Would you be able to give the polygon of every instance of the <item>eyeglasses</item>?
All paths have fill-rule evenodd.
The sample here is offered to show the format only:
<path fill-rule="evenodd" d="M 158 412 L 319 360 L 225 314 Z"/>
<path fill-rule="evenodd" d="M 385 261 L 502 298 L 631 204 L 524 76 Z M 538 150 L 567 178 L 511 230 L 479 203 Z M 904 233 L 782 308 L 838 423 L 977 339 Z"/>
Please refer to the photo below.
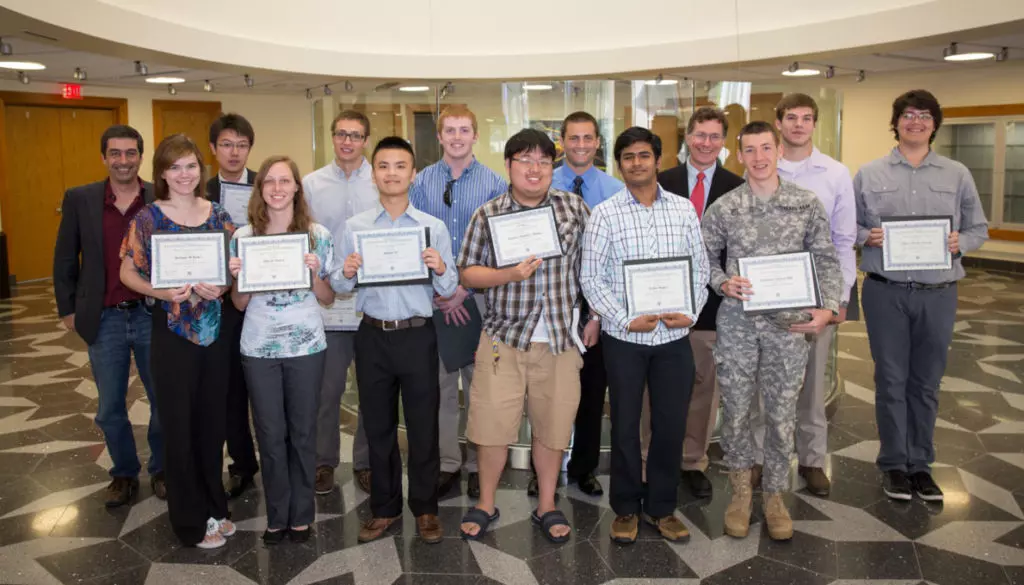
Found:
<path fill-rule="evenodd" d="M 233 150 L 246 151 L 250 149 L 250 144 L 247 142 L 236 142 L 224 141 L 217 144 L 218 148 L 225 150 Z"/>
<path fill-rule="evenodd" d="M 553 166 L 553 161 L 546 159 L 536 160 L 521 158 L 512 158 L 512 160 L 519 163 L 531 168 L 536 166 L 542 169 L 551 169 Z"/>
<path fill-rule="evenodd" d="M 452 179 L 447 182 L 445 189 L 443 193 L 443 201 L 446 206 L 452 207 L 452 189 L 456 179 Z"/>
<path fill-rule="evenodd" d="M 929 113 L 903 112 L 900 117 L 903 120 L 909 122 L 918 121 L 925 122 L 929 122 L 934 120 L 934 116 Z"/>
<path fill-rule="evenodd" d="M 720 134 L 695 133 L 691 135 L 697 142 L 704 142 L 710 140 L 710 142 L 715 143 L 721 142 L 724 138 L 724 136 Z"/>
<path fill-rule="evenodd" d="M 358 132 L 353 132 L 337 131 L 333 133 L 333 137 L 339 141 L 343 143 L 346 139 L 350 139 L 354 143 L 358 143 L 363 141 L 367 136 Z"/>

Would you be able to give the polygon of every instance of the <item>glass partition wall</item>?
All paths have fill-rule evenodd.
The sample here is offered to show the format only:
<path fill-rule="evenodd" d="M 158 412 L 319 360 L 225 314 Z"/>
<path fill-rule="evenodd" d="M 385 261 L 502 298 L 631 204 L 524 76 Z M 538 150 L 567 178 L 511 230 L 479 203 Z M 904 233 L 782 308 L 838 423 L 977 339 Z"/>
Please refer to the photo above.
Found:
<path fill-rule="evenodd" d="M 682 78 L 640 80 L 590 80 L 423 83 L 381 83 L 367 91 L 340 91 L 312 100 L 315 159 L 319 168 L 331 160 L 330 122 L 337 113 L 347 108 L 364 112 L 371 122 L 371 137 L 365 146 L 368 154 L 383 136 L 398 135 L 408 139 L 415 149 L 417 170 L 435 162 L 442 156 L 436 137 L 436 121 L 440 112 L 452 104 L 468 106 L 478 118 L 478 141 L 473 152 L 479 161 L 505 177 L 503 150 L 508 138 L 525 127 L 545 131 L 556 144 L 559 160 L 562 155 L 560 136 L 561 122 L 569 114 L 580 109 L 591 113 L 600 122 L 601 142 L 597 165 L 618 177 L 612 154 L 615 137 L 629 126 L 649 127 L 663 142 L 662 171 L 685 162 L 685 125 L 695 109 L 709 104 L 725 110 L 729 123 L 729 135 L 721 159 L 725 167 L 742 176 L 743 170 L 737 158 L 736 134 L 744 124 L 755 120 L 774 121 L 774 106 L 789 89 L 785 85 L 738 81 L 698 82 Z M 839 158 L 840 98 L 836 91 L 824 88 L 813 93 L 820 110 L 814 143 L 824 153 Z M 519 442 L 509 455 L 512 467 L 529 467 L 530 430 L 524 416 Z M 830 401 L 838 396 L 840 386 L 834 344 L 828 370 Z M 354 415 L 358 406 L 354 375 L 349 375 L 349 390 L 344 394 L 343 407 Z M 607 420 L 602 438 L 605 452 L 610 443 Z M 460 424 L 464 432 L 465 415 Z"/>

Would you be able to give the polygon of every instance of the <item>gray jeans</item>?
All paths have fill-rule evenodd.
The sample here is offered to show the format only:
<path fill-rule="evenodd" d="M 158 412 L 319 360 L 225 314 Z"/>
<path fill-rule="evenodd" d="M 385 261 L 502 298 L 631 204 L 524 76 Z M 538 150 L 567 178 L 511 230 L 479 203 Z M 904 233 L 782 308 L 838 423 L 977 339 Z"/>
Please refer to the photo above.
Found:
<path fill-rule="evenodd" d="M 320 402 L 316 424 L 316 467 L 325 466 L 336 468 L 340 462 L 340 410 L 341 400 L 347 385 L 349 367 L 354 360 L 354 342 L 355 332 L 341 331 L 327 331 L 327 346 L 322 382 L 320 386 Z M 360 417 L 357 424 L 352 455 L 353 469 L 358 470 L 369 469 L 369 456 L 367 442 Z"/>

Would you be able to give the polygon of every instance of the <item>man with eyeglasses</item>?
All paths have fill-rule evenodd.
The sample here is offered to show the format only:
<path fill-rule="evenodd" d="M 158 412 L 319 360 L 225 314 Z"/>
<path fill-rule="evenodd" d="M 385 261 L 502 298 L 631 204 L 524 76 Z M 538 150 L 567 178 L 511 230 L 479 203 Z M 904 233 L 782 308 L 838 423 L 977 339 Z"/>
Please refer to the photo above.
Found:
<path fill-rule="evenodd" d="M 961 262 L 962 254 L 979 248 L 988 237 L 987 221 L 972 174 L 963 164 L 938 154 L 930 148 L 944 117 L 937 99 L 927 90 L 912 90 L 894 99 L 890 122 L 897 144 L 888 155 L 862 166 L 854 179 L 857 225 L 857 244 L 863 246 L 860 267 L 868 275 L 863 284 L 862 305 L 875 372 L 876 421 L 881 445 L 876 463 L 883 474 L 883 490 L 891 500 L 911 500 L 913 493 L 926 502 L 941 502 L 944 494 L 931 477 L 930 469 L 935 457 L 933 438 L 941 384 L 957 311 L 957 281 L 966 276 Z M 951 259 L 951 269 L 885 270 L 883 260 L 885 238 L 881 222 L 888 217 L 927 217 L 944 216 L 952 218 L 947 243 Z"/>
<path fill-rule="evenodd" d="M 712 498 L 714 488 L 705 473 L 709 463 L 707 452 L 718 414 L 720 398 L 713 352 L 717 336 L 716 319 L 722 297 L 714 291 L 709 290 L 708 298 L 688 336 L 692 349 L 696 373 L 687 416 L 681 465 L 683 482 L 696 498 Z M 698 219 L 703 218 L 705 211 L 721 197 L 744 182 L 742 178 L 724 168 L 719 159 L 728 131 L 728 119 L 723 111 L 711 107 L 701 107 L 695 111 L 687 123 L 686 140 L 688 154 L 685 163 L 659 174 L 658 181 L 665 191 L 687 197 L 694 206 Z M 725 256 L 708 259 L 724 268 Z"/>
<path fill-rule="evenodd" d="M 508 185 L 501 177 L 478 161 L 473 154 L 473 147 L 478 138 L 477 121 L 474 112 L 463 106 L 450 106 L 441 113 L 437 122 L 437 137 L 443 152 L 442 159 L 418 172 L 410 191 L 410 203 L 416 208 L 444 222 L 450 234 L 452 250 L 460 251 L 464 234 L 473 214 L 481 205 L 505 192 Z M 469 392 L 474 370 L 473 362 L 446 365 L 440 357 L 439 443 L 441 463 L 437 492 L 442 496 L 450 491 L 460 480 L 463 461 L 459 440 L 460 416 L 459 383 L 461 379 L 468 410 Z M 479 337 L 480 297 L 460 285 L 450 298 L 435 297 L 435 316 L 443 317 L 444 327 L 437 327 L 440 356 L 445 354 L 449 344 L 457 344 L 457 337 L 468 336 L 475 342 Z M 470 497 L 479 497 L 480 491 L 476 449 L 468 442 L 464 466 L 468 474 L 467 493 Z M 470 310 L 478 316 L 471 320 Z"/>
<path fill-rule="evenodd" d="M 525 397 L 532 434 L 532 458 L 538 475 L 539 501 L 532 519 L 547 539 L 558 544 L 569 539 L 571 530 L 565 515 L 555 507 L 555 493 L 564 449 L 568 446 L 579 400 L 579 372 L 583 360 L 572 338 L 573 311 L 580 299 L 579 280 L 583 231 L 590 211 L 581 197 L 552 188 L 552 171 L 556 146 L 544 132 L 527 128 L 512 136 L 506 143 L 504 154 L 511 185 L 507 192 L 481 206 L 472 217 L 458 260 L 463 286 L 487 289 L 483 330 L 476 353 L 477 366 L 472 383 L 467 438 L 477 445 L 481 490 L 479 503 L 464 516 L 461 531 L 464 538 L 479 539 L 499 516 L 494 497 L 506 462 L 508 445 L 518 440 Z M 541 207 L 550 206 L 563 255 L 542 260 L 532 256 L 514 266 L 498 267 L 488 218 L 498 214 Z"/>
<path fill-rule="evenodd" d="M 333 161 L 303 178 L 303 189 L 315 221 L 330 229 L 336 246 L 340 247 L 347 237 L 346 220 L 364 211 L 374 208 L 379 198 L 372 176 L 372 168 L 363 153 L 370 131 L 370 121 L 362 112 L 346 110 L 338 114 L 332 122 L 332 140 L 335 157 Z M 317 452 L 315 490 L 318 495 L 330 494 L 335 486 L 334 472 L 340 461 L 340 403 L 347 383 L 348 369 L 354 358 L 354 339 L 356 326 L 341 330 L 326 331 L 328 345 L 317 420 Z M 352 459 L 356 483 L 365 493 L 370 493 L 371 475 L 367 442 L 360 415 L 355 435 Z"/>
<path fill-rule="evenodd" d="M 229 478 L 226 491 L 230 499 L 238 498 L 253 484 L 253 478 L 259 470 L 250 425 L 248 392 L 241 365 L 240 342 L 244 312 L 237 310 L 232 302 L 223 303 L 221 327 L 222 333 L 231 339 L 231 352 L 227 398 L 226 440 L 228 453 L 232 461 L 228 466 Z M 219 166 L 219 173 L 206 184 L 207 198 L 222 205 L 222 183 L 230 183 L 252 185 L 256 173 L 246 167 L 248 157 L 255 140 L 253 128 L 246 118 L 238 114 L 229 113 L 218 117 L 210 127 L 209 136 L 210 146 Z"/>

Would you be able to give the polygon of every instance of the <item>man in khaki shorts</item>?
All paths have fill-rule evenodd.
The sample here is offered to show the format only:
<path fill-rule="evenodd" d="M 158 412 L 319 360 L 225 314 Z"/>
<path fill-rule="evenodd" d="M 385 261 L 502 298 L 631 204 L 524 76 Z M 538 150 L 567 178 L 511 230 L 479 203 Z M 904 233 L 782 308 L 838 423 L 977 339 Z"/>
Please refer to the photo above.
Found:
<path fill-rule="evenodd" d="M 506 461 L 508 445 L 518 438 L 524 398 L 528 398 L 528 415 L 532 430 L 532 454 L 539 485 L 539 505 L 532 518 L 547 538 L 556 543 L 568 541 L 571 529 L 564 514 L 555 507 L 555 492 L 564 450 L 569 444 L 580 395 L 579 371 L 583 360 L 571 337 L 573 310 L 581 298 L 579 282 L 582 238 L 589 211 L 582 197 L 551 188 L 555 145 L 545 133 L 527 128 L 510 138 L 505 147 L 505 162 L 511 185 L 508 192 L 482 205 L 470 220 L 458 262 L 463 287 L 486 290 L 486 307 L 480 344 L 477 349 L 466 437 L 479 448 L 480 502 L 465 515 L 461 528 L 464 539 L 479 539 L 499 514 L 494 497 Z M 503 254 L 496 252 L 488 218 L 504 213 L 525 211 L 550 205 L 562 255 L 541 260 L 533 255 L 510 266 Z"/>

